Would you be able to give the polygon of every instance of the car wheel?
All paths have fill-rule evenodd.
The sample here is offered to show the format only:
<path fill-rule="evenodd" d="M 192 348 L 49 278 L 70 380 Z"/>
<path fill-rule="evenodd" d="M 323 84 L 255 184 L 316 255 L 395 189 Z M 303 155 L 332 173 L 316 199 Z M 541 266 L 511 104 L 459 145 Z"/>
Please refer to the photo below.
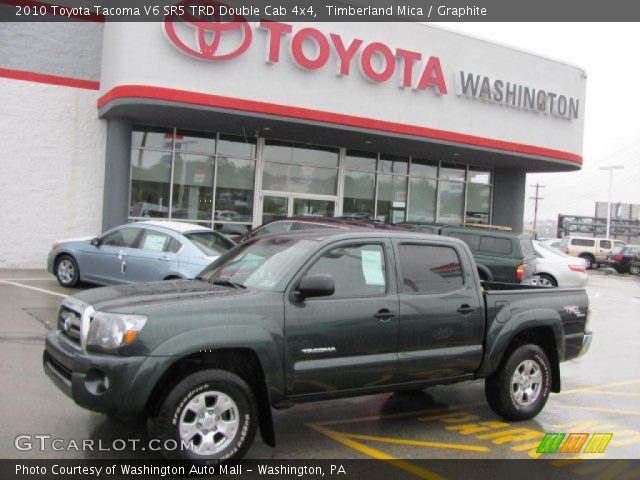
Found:
<path fill-rule="evenodd" d="M 634 265 L 630 265 L 629 268 L 629 273 L 633 275 L 640 275 L 640 266 Z"/>
<path fill-rule="evenodd" d="M 515 421 L 527 420 L 536 416 L 544 407 L 550 394 L 552 376 L 551 367 L 547 355 L 538 345 L 527 344 L 517 348 L 511 352 L 494 374 L 485 380 L 485 394 L 491 408 L 495 413 L 508 420 Z"/>
<path fill-rule="evenodd" d="M 55 268 L 55 275 L 60 285 L 66 287 L 73 287 L 79 282 L 79 270 L 77 262 L 72 256 L 64 254 L 59 257 L 56 261 Z"/>
<path fill-rule="evenodd" d="M 151 434 L 159 439 L 164 449 L 163 453 L 166 457 L 208 461 L 213 464 L 227 460 L 241 458 L 249 448 L 255 435 L 258 423 L 258 409 L 254 394 L 251 389 L 243 379 L 228 371 L 211 369 L 193 373 L 182 380 L 170 391 L 163 401 L 157 416 L 152 422 Z M 168 450 L 167 445 L 174 446 L 174 441 L 178 448 Z"/>
<path fill-rule="evenodd" d="M 558 284 L 554 277 L 548 274 L 542 273 L 543 274 L 538 274 L 539 279 L 538 283 L 540 286 L 547 287 L 556 287 L 559 285 Z"/>
<path fill-rule="evenodd" d="M 591 255 L 585 254 L 579 256 L 582 258 L 585 262 L 586 263 L 585 267 L 587 270 L 590 269 L 594 268 L 594 259 Z"/>

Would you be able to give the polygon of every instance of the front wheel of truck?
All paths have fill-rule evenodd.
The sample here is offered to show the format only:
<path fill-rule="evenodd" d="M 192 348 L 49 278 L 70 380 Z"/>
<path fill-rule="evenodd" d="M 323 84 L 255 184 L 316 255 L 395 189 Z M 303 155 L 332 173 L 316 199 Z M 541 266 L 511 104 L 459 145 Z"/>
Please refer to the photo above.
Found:
<path fill-rule="evenodd" d="M 211 369 L 196 372 L 189 375 L 177 384 L 166 396 L 155 419 L 151 419 L 153 436 L 156 437 L 165 457 L 194 460 L 200 460 L 215 464 L 228 460 L 241 458 L 249 448 L 255 435 L 258 423 L 258 411 L 256 399 L 251 389 L 244 380 L 235 374 L 224 370 Z"/>
<path fill-rule="evenodd" d="M 502 363 L 496 372 L 485 380 L 485 393 L 489 404 L 493 411 L 505 419 L 515 421 L 527 420 L 533 418 L 543 409 L 549 396 L 552 383 L 552 374 L 550 362 L 544 350 L 537 345 L 527 344 L 514 349 Z"/>

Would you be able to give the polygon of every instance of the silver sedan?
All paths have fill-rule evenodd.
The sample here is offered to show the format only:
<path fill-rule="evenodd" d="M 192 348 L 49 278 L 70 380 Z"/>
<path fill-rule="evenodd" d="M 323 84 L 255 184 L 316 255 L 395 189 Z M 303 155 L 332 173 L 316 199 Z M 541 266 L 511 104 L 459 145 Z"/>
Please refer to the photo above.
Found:
<path fill-rule="evenodd" d="M 235 246 L 234 242 L 208 228 L 188 223 L 161 221 L 146 221 L 126 224 L 111 229 L 96 237 L 90 237 L 60 241 L 54 244 L 48 256 L 47 270 L 54 275 L 62 286 L 71 287 L 82 281 L 102 285 L 142 282 L 181 278 L 193 278 L 214 260 Z"/>
<path fill-rule="evenodd" d="M 578 257 L 567 255 L 561 251 L 537 241 L 533 241 L 535 251 L 537 256 L 536 265 L 536 273 L 535 277 L 538 285 L 550 287 L 580 288 L 585 286 L 588 280 L 588 276 L 584 260 Z"/>

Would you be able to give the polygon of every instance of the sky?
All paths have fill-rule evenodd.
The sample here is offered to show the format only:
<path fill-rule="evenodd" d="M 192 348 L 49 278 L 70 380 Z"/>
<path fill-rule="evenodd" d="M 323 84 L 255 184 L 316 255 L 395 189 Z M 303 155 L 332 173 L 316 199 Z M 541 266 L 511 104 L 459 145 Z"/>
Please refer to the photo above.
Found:
<path fill-rule="evenodd" d="M 601 166 L 624 165 L 624 169 L 614 171 L 612 202 L 640 204 L 640 87 L 640 63 L 637 56 L 640 44 L 640 25 L 631 23 L 459 23 L 433 23 L 439 26 L 494 41 L 582 67 L 587 72 L 587 85 L 583 155 L 583 167 L 581 171 L 562 173 L 528 174 L 525 221 L 533 220 L 534 201 L 529 199 L 535 192 L 530 186 L 538 182 L 546 186 L 541 191 L 538 218 L 544 220 L 556 220 L 558 214 L 594 216 L 596 201 L 607 201 L 609 193 L 609 171 L 599 170 Z"/>

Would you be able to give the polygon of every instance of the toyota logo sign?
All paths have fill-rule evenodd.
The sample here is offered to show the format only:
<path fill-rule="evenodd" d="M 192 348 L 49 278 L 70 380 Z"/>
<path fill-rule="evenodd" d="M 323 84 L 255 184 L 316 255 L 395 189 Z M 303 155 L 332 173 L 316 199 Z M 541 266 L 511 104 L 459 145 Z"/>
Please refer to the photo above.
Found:
<path fill-rule="evenodd" d="M 220 7 L 225 5 L 215 0 L 186 0 L 177 5 L 185 7 L 179 9 L 180 15 L 166 15 L 164 26 L 166 34 L 174 45 L 183 52 L 193 57 L 204 60 L 216 61 L 232 59 L 241 55 L 249 48 L 252 40 L 252 31 L 245 18 L 240 15 L 233 15 L 233 21 L 221 21 Z M 227 48 L 220 52 L 222 37 L 235 31 L 240 31 L 242 39 L 232 48 Z M 179 18 L 181 23 L 194 30 L 192 38 L 182 29 L 179 35 L 176 29 L 175 18 Z M 199 10 L 206 10 L 207 5 L 214 15 L 208 16 L 193 15 Z"/>

